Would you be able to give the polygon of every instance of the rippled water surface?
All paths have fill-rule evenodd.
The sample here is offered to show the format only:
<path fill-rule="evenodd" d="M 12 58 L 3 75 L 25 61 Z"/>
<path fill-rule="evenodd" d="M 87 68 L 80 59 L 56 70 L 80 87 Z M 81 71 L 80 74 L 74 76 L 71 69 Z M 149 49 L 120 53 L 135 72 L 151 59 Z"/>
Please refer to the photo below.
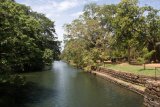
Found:
<path fill-rule="evenodd" d="M 80 70 L 76 69 L 61 61 L 55 61 L 53 64 L 52 70 L 48 71 L 29 73 L 23 74 L 26 76 L 27 80 L 28 81 L 32 83 L 32 85 L 27 88 L 22 92 L 24 93 L 23 97 L 23 103 L 21 100 L 21 106 L 26 107 L 143 107 L 143 97 L 124 88 L 116 85 L 98 77 L 85 73 Z"/>

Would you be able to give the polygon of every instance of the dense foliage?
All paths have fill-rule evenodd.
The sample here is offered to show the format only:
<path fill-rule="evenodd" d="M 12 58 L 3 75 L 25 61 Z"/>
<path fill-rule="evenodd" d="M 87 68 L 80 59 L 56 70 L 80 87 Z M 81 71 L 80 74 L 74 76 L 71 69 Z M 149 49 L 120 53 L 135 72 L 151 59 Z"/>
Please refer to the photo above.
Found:
<path fill-rule="evenodd" d="M 29 7 L 17 3 L 13 0 L 0 0 L 0 44 L 1 42 L 0 54 L 1 58 L 0 59 L 0 75 L 3 74 L 7 74 L 12 72 L 27 71 L 39 70 L 43 68 L 46 64 L 47 65 L 51 64 L 52 60 L 58 59 L 58 55 L 60 54 L 60 42 L 56 39 L 55 35 L 54 22 L 49 19 L 44 15 L 33 11 Z"/>
<path fill-rule="evenodd" d="M 71 61 L 79 67 L 87 68 L 85 69 L 89 70 L 93 65 L 97 65 L 98 62 L 102 62 L 105 60 L 110 60 L 114 61 L 114 59 L 125 59 L 130 63 L 131 61 L 143 58 L 149 53 L 148 56 L 150 56 L 147 61 L 153 61 L 155 62 L 160 61 L 160 46 L 155 44 L 160 41 L 160 21 L 159 10 L 157 10 L 152 7 L 148 6 L 142 7 L 138 6 L 138 0 L 122 0 L 119 4 L 113 5 L 115 4 L 109 5 L 97 5 L 93 3 L 86 5 L 84 8 L 83 14 L 76 19 L 72 21 L 72 23 L 64 25 L 65 31 L 64 38 L 65 36 L 65 46 L 63 52 L 61 56 L 65 61 Z M 144 54 L 144 50 L 146 50 Z"/>

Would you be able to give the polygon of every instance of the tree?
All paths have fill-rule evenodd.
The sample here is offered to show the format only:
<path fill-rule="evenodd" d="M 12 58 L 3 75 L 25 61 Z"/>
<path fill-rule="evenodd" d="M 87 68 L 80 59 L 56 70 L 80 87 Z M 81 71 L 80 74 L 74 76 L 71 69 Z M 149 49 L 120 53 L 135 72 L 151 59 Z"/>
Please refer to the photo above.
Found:
<path fill-rule="evenodd" d="M 153 50 L 149 52 L 147 48 L 145 48 L 142 50 L 142 54 L 141 57 L 138 58 L 138 61 L 144 65 L 144 71 L 146 68 L 145 64 L 148 63 L 152 62 L 151 61 L 151 58 L 152 56 L 155 52 L 155 50 Z"/>
<path fill-rule="evenodd" d="M 146 17 L 146 29 L 147 27 L 146 36 L 146 41 L 147 47 L 149 51 L 150 52 L 154 50 L 156 50 L 156 52 L 151 56 L 151 60 L 154 60 L 152 61 L 157 62 L 156 60 L 159 60 L 160 62 L 160 58 L 158 58 L 158 57 L 160 53 L 160 49 L 159 51 L 156 47 L 156 43 L 160 41 L 160 29 L 159 31 L 160 27 L 160 16 L 158 15 L 159 11 L 159 10 L 151 8 L 153 7 L 148 6 L 147 8 L 146 6 L 147 13 L 148 13 Z"/>
<path fill-rule="evenodd" d="M 159 48 L 155 45 L 159 40 L 160 31 L 159 30 L 160 18 L 157 10 L 147 6 L 143 7 L 138 7 L 138 0 L 122 0 L 119 4 L 113 5 L 97 5 L 93 3 L 86 5 L 84 8 L 83 14 L 69 24 L 64 25 L 65 31 L 65 47 L 63 52 L 63 56 L 68 55 L 64 53 L 68 53 L 71 61 L 78 56 L 74 56 L 72 52 L 77 53 L 78 49 L 73 49 L 77 46 L 83 44 L 84 46 L 78 48 L 84 51 L 79 53 L 79 55 L 83 60 L 80 61 L 83 67 L 87 67 L 87 69 L 91 66 L 95 66 L 98 59 L 102 62 L 107 59 L 117 58 L 119 57 L 124 59 L 128 59 L 129 64 L 133 58 L 135 62 L 138 57 L 142 57 L 142 50 L 147 47 L 149 51 L 148 54 L 151 52 L 155 57 L 156 61 L 158 58 Z M 91 63 L 87 66 L 87 59 Z M 152 52 L 152 50 L 156 50 L 156 52 Z M 68 48 L 70 50 L 67 52 Z M 74 61 L 78 63 L 77 60 Z"/>
<path fill-rule="evenodd" d="M 140 33 L 136 30 L 140 28 L 136 28 L 139 26 L 142 15 L 142 14 L 139 7 L 138 6 L 138 1 L 136 0 L 123 0 L 118 4 L 115 16 L 113 21 L 114 33 L 115 40 L 117 44 L 117 45 L 121 46 L 125 48 L 127 48 L 128 53 L 127 57 L 128 55 L 128 61 L 130 64 L 131 58 L 131 51 L 132 47 L 133 47 L 138 44 L 138 43 L 137 39 Z"/>
<path fill-rule="evenodd" d="M 42 69 L 46 62 L 48 65 L 48 60 L 42 57 L 47 53 L 46 49 L 51 50 L 56 55 L 60 54 L 59 47 L 59 42 L 56 40 L 55 35 L 54 22 L 53 22 L 42 14 L 41 14 L 34 12 L 28 7 L 24 5 L 19 4 L 10 0 L 1 0 L 0 5 L 0 23 L 1 27 L 0 28 L 0 38 L 1 46 L 0 50 L 1 60 L 0 58 L 1 73 L 4 73 L 16 71 L 16 72 L 21 71 L 27 71 L 38 70 Z M 53 56 L 50 55 L 49 57 L 53 60 Z"/>

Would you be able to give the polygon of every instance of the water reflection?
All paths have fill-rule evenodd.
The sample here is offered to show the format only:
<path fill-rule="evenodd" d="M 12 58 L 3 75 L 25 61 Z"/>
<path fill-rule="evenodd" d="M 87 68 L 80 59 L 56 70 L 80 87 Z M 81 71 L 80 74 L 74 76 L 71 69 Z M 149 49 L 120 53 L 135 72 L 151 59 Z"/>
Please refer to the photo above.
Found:
<path fill-rule="evenodd" d="M 0 101 L 0 107 L 54 107 L 143 107 L 143 97 L 137 94 L 127 90 L 123 88 L 98 77 L 93 76 L 95 75 L 90 75 L 72 67 L 63 62 L 59 61 L 60 62 L 55 62 L 54 61 L 52 70 L 48 71 L 41 72 L 37 72 L 24 74 L 26 76 L 29 83 L 24 87 L 22 88 L 15 88 L 13 92 L 8 90 L 9 93 L 5 95 L 1 94 Z"/>

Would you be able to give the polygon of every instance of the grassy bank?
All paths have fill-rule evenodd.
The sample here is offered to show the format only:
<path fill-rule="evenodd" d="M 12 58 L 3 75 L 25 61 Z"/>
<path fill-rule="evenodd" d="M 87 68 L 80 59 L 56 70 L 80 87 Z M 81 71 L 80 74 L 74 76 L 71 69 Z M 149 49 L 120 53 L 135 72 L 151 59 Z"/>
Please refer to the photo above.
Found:
<path fill-rule="evenodd" d="M 155 76 L 155 67 L 146 67 L 145 71 L 143 67 L 143 66 L 132 65 L 126 64 L 107 64 L 103 66 L 101 66 L 109 69 L 118 70 L 124 72 L 136 74 L 141 75 L 151 76 Z M 157 72 L 157 77 L 160 77 L 160 67 Z"/>

